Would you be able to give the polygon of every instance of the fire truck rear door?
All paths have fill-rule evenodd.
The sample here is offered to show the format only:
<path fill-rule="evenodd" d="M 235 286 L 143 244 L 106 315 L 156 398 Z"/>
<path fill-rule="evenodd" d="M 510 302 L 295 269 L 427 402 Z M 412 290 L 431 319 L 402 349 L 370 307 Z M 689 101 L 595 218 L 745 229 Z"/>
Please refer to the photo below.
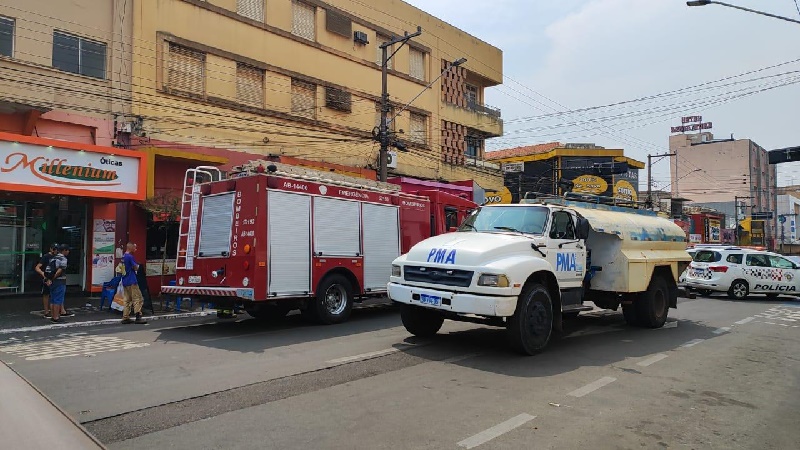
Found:
<path fill-rule="evenodd" d="M 268 221 L 269 295 L 275 294 L 279 295 L 304 294 L 310 292 L 311 237 L 310 232 L 310 213 L 311 197 L 307 195 L 289 193 L 278 191 L 268 191 Z"/>

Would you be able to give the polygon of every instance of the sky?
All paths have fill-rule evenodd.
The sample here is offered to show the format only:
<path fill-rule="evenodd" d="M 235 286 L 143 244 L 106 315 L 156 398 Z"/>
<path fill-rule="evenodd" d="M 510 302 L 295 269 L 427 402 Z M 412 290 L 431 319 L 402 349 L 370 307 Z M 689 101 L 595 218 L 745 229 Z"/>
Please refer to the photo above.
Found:
<path fill-rule="evenodd" d="M 486 103 L 500 108 L 505 123 L 504 136 L 487 141 L 488 150 L 555 141 L 592 143 L 609 148 L 624 148 L 626 155 L 645 162 L 648 154 L 667 153 L 670 127 L 680 125 L 682 116 L 702 116 L 704 122 L 712 122 L 715 138 L 749 138 L 768 150 L 800 145 L 800 25 L 718 5 L 689 8 L 683 0 L 405 0 L 415 6 L 503 50 L 505 83 L 485 91 Z M 793 0 L 727 0 L 733 4 L 800 20 L 800 9 Z M 800 184 L 800 163 L 780 165 L 778 185 Z M 653 164 L 654 188 L 669 188 L 669 160 Z"/>

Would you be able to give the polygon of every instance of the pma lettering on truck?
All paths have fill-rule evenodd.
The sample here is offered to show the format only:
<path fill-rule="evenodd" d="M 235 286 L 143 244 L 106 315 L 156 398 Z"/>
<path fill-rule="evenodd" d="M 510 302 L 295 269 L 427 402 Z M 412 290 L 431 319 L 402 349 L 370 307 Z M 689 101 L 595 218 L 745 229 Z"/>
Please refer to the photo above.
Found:
<path fill-rule="evenodd" d="M 456 250 L 447 251 L 447 249 L 440 249 L 435 248 L 431 249 L 426 262 L 440 263 L 445 264 L 455 264 Z"/>

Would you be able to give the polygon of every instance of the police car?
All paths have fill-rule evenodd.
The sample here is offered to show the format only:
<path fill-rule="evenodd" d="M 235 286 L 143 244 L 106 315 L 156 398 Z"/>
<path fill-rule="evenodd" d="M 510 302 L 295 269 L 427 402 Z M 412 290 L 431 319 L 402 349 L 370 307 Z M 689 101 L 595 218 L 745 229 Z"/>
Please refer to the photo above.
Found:
<path fill-rule="evenodd" d="M 719 248 L 700 248 L 696 252 L 686 274 L 685 285 L 705 295 L 709 295 L 713 292 L 726 292 L 732 299 L 745 299 L 750 294 L 765 294 L 769 297 L 776 297 L 782 294 L 796 295 L 800 290 L 800 266 L 779 254 L 736 247 L 721 247 Z"/>

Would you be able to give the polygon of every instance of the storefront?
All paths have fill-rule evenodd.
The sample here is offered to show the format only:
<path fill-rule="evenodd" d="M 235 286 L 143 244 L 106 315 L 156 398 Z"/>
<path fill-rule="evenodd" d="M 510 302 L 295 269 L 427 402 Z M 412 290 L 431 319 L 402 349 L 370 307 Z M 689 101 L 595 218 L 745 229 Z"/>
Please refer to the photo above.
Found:
<path fill-rule="evenodd" d="M 118 229 L 118 203 L 143 200 L 145 196 L 146 159 L 141 152 L 5 133 L 0 133 L 0 294 L 35 292 L 41 288 L 40 277 L 33 271 L 41 255 L 53 243 L 68 244 L 71 248 L 67 272 L 68 284 L 78 286 L 87 291 L 113 276 L 114 252 L 126 238 L 118 233 L 128 228 L 126 224 Z"/>

